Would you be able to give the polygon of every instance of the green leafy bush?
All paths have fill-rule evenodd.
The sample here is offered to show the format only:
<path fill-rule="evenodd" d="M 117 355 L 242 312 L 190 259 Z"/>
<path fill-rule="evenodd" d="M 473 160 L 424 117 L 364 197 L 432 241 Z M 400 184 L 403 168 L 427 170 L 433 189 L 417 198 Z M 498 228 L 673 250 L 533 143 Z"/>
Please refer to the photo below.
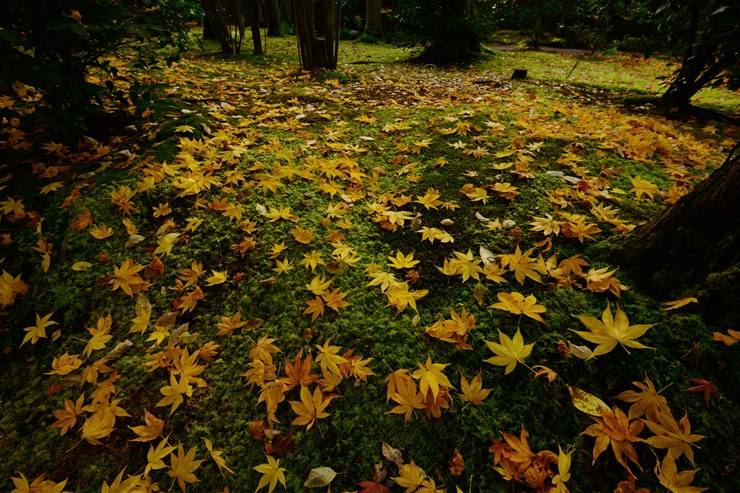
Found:
<path fill-rule="evenodd" d="M 105 57 L 110 54 L 127 55 L 140 67 L 152 66 L 162 59 L 162 48 L 173 46 L 182 49 L 187 43 L 186 19 L 197 14 L 199 7 L 195 0 L 78 0 L 70 2 L 65 0 L 28 0 L 21 2 L 12 2 L 4 6 L 0 21 L 0 87 L 6 95 L 13 92 L 8 90 L 14 84 L 18 94 L 19 82 L 35 89 L 42 95 L 42 111 L 53 117 L 54 123 L 63 128 L 70 126 L 85 127 L 85 117 L 102 109 L 104 98 L 111 95 L 119 104 L 131 100 L 135 102 L 147 91 L 146 85 L 138 83 L 125 76 Z M 176 50 L 169 50 L 168 56 L 176 55 Z"/>

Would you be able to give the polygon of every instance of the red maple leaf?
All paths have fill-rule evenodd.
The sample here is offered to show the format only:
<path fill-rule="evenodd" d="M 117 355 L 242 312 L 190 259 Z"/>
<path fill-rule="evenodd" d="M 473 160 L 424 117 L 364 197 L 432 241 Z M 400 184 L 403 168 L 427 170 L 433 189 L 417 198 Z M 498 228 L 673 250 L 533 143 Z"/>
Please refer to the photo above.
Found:
<path fill-rule="evenodd" d="M 695 385 L 685 389 L 683 391 L 696 393 L 703 392 L 703 397 L 708 408 L 711 397 L 713 396 L 718 399 L 718 392 L 711 382 L 704 379 L 699 379 L 689 378 L 689 381 L 695 384 Z"/>

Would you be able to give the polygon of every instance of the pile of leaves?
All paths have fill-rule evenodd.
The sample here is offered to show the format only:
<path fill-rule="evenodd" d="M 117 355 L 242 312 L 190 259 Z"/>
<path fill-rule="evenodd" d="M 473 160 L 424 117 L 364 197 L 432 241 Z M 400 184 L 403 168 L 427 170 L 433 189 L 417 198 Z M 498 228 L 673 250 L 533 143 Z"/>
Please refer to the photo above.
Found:
<path fill-rule="evenodd" d="M 168 95 L 181 105 L 159 117 L 148 110 L 120 135 L 61 143 L 7 120 L 2 129 L 2 147 L 9 159 L 0 181 L 2 344 L 2 483 L 10 491 L 158 491 L 176 486 L 183 491 L 299 490 L 304 487 L 366 492 L 511 491 L 653 491 L 694 492 L 736 481 L 738 449 L 727 437 L 736 433 L 736 329 L 706 326 L 691 310 L 698 301 L 689 288 L 680 300 L 654 300 L 630 287 L 632 282 L 600 253 L 597 243 L 613 241 L 681 197 L 719 165 L 737 128 L 718 125 L 679 125 L 667 120 L 569 101 L 536 84 L 476 84 L 497 76 L 389 65 L 335 79 L 293 72 L 290 62 L 277 57 L 266 67 L 230 60 L 186 60 L 167 71 Z M 34 88 L 25 87 L 3 102 L 33 112 Z"/>

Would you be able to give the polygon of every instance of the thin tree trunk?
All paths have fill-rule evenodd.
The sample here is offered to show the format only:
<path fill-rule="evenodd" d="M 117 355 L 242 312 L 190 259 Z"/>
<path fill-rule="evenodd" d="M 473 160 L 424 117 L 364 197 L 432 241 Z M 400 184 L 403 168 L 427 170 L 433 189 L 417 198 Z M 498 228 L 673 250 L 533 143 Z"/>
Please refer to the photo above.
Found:
<path fill-rule="evenodd" d="M 266 0 L 267 34 L 269 36 L 278 37 L 282 36 L 282 32 L 280 12 L 278 0 Z"/>
<path fill-rule="evenodd" d="M 220 0 L 202 0 L 202 5 L 207 14 L 207 18 L 215 36 L 221 45 L 221 49 L 224 54 L 234 54 L 234 48 L 232 44 L 230 29 L 227 22 L 227 11 Z"/>
<path fill-rule="evenodd" d="M 251 29 L 253 44 L 253 54 L 260 56 L 264 54 L 263 52 L 260 28 L 260 0 L 250 0 L 249 5 L 251 13 Z"/>

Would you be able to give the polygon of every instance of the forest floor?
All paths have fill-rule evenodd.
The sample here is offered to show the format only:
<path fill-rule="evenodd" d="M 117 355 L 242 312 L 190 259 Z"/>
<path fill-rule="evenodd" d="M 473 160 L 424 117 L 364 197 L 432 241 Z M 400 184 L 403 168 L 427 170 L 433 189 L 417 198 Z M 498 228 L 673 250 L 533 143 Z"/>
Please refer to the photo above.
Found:
<path fill-rule="evenodd" d="M 391 46 L 341 43 L 338 71 L 309 74 L 298 71 L 293 39 L 268 39 L 268 56 L 229 58 L 196 50 L 174 65 L 139 74 L 163 84 L 162 111 L 136 112 L 115 128 L 92 128 L 85 138 L 74 140 L 5 122 L 0 130 L 3 158 L 0 181 L 0 338 L 4 354 L 0 366 L 0 488 L 4 491 L 282 491 L 322 490 L 375 492 L 644 491 L 740 491 L 739 396 L 738 327 L 711 327 L 700 317 L 701 295 L 693 286 L 677 286 L 674 299 L 654 299 L 634 286 L 627 272 L 610 262 L 605 247 L 668 207 L 719 166 L 739 135 L 730 114 L 737 110 L 740 94 L 712 88 L 698 95 L 702 115 L 656 112 L 657 77 L 671 74 L 670 62 L 623 55 L 585 57 L 566 80 L 579 55 L 531 51 L 497 52 L 471 67 L 442 70 L 404 62 L 410 53 Z M 510 80 L 513 68 L 528 69 L 526 80 Z M 34 104 L 33 88 L 23 88 L 25 104 Z M 4 105 L 22 95 L 4 95 Z"/>

